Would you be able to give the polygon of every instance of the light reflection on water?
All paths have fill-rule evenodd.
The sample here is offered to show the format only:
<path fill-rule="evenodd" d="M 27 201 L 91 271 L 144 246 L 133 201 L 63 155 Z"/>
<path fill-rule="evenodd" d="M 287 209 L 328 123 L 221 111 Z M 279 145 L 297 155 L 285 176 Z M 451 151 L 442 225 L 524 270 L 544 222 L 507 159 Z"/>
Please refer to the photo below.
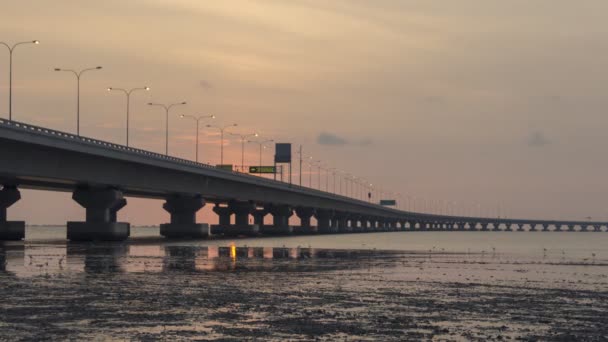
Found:
<path fill-rule="evenodd" d="M 253 239 L 166 240 L 157 236 L 159 229 L 135 228 L 131 240 L 119 243 L 70 243 L 60 238 L 66 229 L 58 228 L 29 228 L 26 242 L 0 242 L 0 272 L 21 277 L 81 273 L 91 274 L 136 273 L 265 271 L 282 272 L 332 271 L 370 267 L 380 264 L 385 267 L 419 268 L 419 262 L 441 271 L 445 279 L 454 279 L 459 276 L 453 270 L 455 264 L 468 264 L 473 270 L 478 266 L 487 270 L 489 265 L 511 265 L 505 268 L 504 278 L 520 277 L 522 273 L 516 269 L 520 263 L 538 269 L 554 265 L 577 267 L 597 266 L 593 272 L 604 269 L 608 262 L 608 233 L 578 233 L 440 232 L 405 232 L 261 238 Z M 417 272 L 401 272 L 401 279 L 408 279 Z"/>
<path fill-rule="evenodd" d="M 496 253 L 532 257 L 563 257 L 582 260 L 592 258 L 593 253 L 598 258 L 608 258 L 608 232 L 573 233 L 569 232 L 398 232 L 322 235 L 250 238 L 168 241 L 159 236 L 159 228 L 131 228 L 131 241 L 135 241 L 139 245 L 169 245 L 173 244 L 197 246 L 229 245 L 233 242 L 237 247 L 248 246 L 281 247 L 311 247 L 329 249 L 367 249 L 430 252 L 483 253 L 489 255 Z M 27 227 L 26 232 L 26 242 L 35 243 L 50 243 L 65 244 L 66 227 Z"/>

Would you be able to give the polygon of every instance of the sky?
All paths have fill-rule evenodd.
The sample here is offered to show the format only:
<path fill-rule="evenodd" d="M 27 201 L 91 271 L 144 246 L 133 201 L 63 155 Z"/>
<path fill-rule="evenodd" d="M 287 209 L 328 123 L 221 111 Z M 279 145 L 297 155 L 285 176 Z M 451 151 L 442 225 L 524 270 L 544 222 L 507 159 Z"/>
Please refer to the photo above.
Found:
<path fill-rule="evenodd" d="M 433 0 L 253 0 L 215 1 L 183 0 L 54 0 L 4 0 L 0 14 L 0 40 L 9 43 L 38 39 L 42 44 L 19 46 L 14 52 L 13 113 L 15 120 L 71 132 L 75 132 L 76 84 L 72 74 L 52 71 L 55 67 L 80 69 L 99 65 L 104 68 L 84 74 L 81 85 L 81 135 L 118 143 L 125 142 L 125 96 L 105 88 L 150 86 L 150 92 L 136 92 L 132 96 L 130 141 L 136 148 L 164 152 L 164 112 L 145 104 L 149 102 L 169 103 L 187 101 L 187 105 L 175 108 L 170 115 L 170 154 L 194 160 L 195 127 L 193 121 L 180 119 L 178 115 L 216 115 L 215 125 L 239 124 L 233 131 L 240 134 L 258 133 L 261 138 L 289 142 L 325 165 L 368 180 L 388 198 L 401 194 L 401 206 L 417 210 L 450 206 L 452 213 L 552 219 L 608 219 L 605 197 L 608 193 L 606 144 L 608 61 L 608 2 L 601 0 L 459 0 L 455 1 Z M 32 223 L 59 223 L 84 217 L 84 210 L 70 200 L 70 194 L 23 190 L 23 199 L 9 210 L 9 219 L 22 219 Z M 168 220 L 159 200 L 129 199 L 129 205 L 119 213 L 120 219 L 136 224 L 157 224 Z M 219 137 L 216 131 L 201 129 L 201 161 L 219 164 Z M 0 116 L 8 117 L 8 53 L 0 48 Z M 241 145 L 231 136 L 225 143 L 226 163 L 240 164 Z M 246 165 L 257 164 L 258 148 L 250 143 L 246 148 Z M 200 213 L 199 220 L 216 222 L 208 206 Z M 271 163 L 271 148 L 264 153 L 265 164 Z"/>

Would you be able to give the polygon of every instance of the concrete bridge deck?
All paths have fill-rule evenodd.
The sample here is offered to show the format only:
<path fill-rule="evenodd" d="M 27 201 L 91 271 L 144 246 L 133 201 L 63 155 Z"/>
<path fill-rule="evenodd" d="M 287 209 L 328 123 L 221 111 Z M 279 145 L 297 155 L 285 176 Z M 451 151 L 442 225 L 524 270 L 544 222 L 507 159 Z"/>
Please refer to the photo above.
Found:
<path fill-rule="evenodd" d="M 336 233 L 402 230 L 491 230 L 522 230 L 525 225 L 534 228 L 575 231 L 585 230 L 600 231 L 608 229 L 608 224 L 603 222 L 532 220 L 446 216 L 402 211 L 343 196 L 251 175 L 219 169 L 213 166 L 27 124 L 0 119 L 0 184 L 4 187 L 0 193 L 0 239 L 22 239 L 24 222 L 7 221 L 6 209 L 20 199 L 19 188 L 26 188 L 73 192 L 73 199 L 86 209 L 86 220 L 82 222 L 68 222 L 68 240 L 120 240 L 129 237 L 130 225 L 116 221 L 117 212 L 127 204 L 125 196 L 165 199 L 164 209 L 171 213 L 171 222 L 161 226 L 161 234 L 168 237 L 203 237 L 210 233 L 208 226 L 196 222 L 195 215 L 207 202 L 215 204 L 214 210 L 219 216 L 220 224 L 210 229 L 213 233 L 233 235 L 246 234 Z M 295 213 L 301 220 L 301 225 L 296 227 L 289 226 L 289 218 Z M 273 215 L 273 225 L 262 225 L 265 215 Z M 311 217 L 315 217 L 318 223 L 316 227 L 311 226 Z M 254 225 L 248 222 L 253 215 Z M 231 224 L 232 214 L 236 222 Z"/>

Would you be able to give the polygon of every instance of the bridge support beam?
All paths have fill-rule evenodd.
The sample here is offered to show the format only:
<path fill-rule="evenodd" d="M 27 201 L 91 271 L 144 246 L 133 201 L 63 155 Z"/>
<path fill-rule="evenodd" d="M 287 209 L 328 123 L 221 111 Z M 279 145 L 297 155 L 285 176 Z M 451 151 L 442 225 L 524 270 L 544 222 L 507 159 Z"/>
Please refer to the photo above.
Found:
<path fill-rule="evenodd" d="M 327 234 L 332 233 L 332 228 L 330 224 L 334 214 L 333 211 L 324 209 L 317 209 L 315 212 L 315 216 L 317 220 L 318 224 L 318 225 L 317 229 L 318 233 Z"/>
<path fill-rule="evenodd" d="M 215 235 L 220 234 L 224 234 L 226 228 L 230 229 L 231 221 L 231 217 L 232 213 L 229 207 L 225 206 L 222 206 L 217 202 L 212 210 L 218 215 L 218 225 L 211 225 L 211 234 Z"/>
<path fill-rule="evenodd" d="M 203 238 L 209 236 L 209 224 L 196 224 L 196 214 L 200 209 L 204 207 L 205 203 L 204 199 L 200 196 L 187 196 L 175 195 L 166 199 L 163 208 L 170 213 L 170 223 L 160 224 L 160 234 L 167 238 Z"/>
<path fill-rule="evenodd" d="M 86 209 L 86 222 L 67 222 L 67 238 L 72 241 L 93 241 L 97 240 L 108 241 L 121 241 L 127 239 L 130 235 L 130 227 L 129 223 L 116 222 L 116 216 L 118 211 L 128 204 L 121 191 L 109 188 L 79 188 L 74 191 L 72 198 L 79 204 Z"/>
<path fill-rule="evenodd" d="M 273 215 L 273 226 L 264 226 L 262 229 L 262 233 L 272 235 L 288 235 L 293 233 L 293 227 L 289 225 L 289 219 L 293 214 L 293 210 L 290 206 L 286 205 L 273 205 L 269 207 L 270 214 Z"/>
<path fill-rule="evenodd" d="M 253 236 L 257 235 L 260 231 L 260 226 L 257 224 L 249 224 L 249 215 L 250 215 L 256 212 L 256 206 L 253 202 L 245 201 L 230 201 L 228 204 L 228 212 L 235 215 L 235 224 L 231 226 L 229 220 L 227 224 L 222 224 L 224 235 L 231 236 L 236 236 L 240 235 Z"/>
<path fill-rule="evenodd" d="M 337 212 L 334 217 L 334 221 L 336 225 L 334 229 L 335 232 L 343 233 L 347 233 L 351 231 L 351 229 L 348 225 L 348 214 L 346 213 L 341 212 Z"/>
<path fill-rule="evenodd" d="M 359 215 L 351 215 L 350 217 L 350 221 L 351 223 L 350 228 L 352 232 L 365 232 L 364 223 L 361 216 Z"/>
<path fill-rule="evenodd" d="M 24 239 L 25 235 L 25 221 L 7 221 L 7 208 L 11 206 L 22 198 L 16 186 L 4 185 L 2 190 L 0 192 L 0 240 L 10 240 L 15 241 Z"/>
<path fill-rule="evenodd" d="M 314 208 L 302 207 L 298 207 L 295 211 L 297 216 L 300 218 L 300 226 L 295 228 L 295 232 L 299 234 L 309 234 L 316 233 L 317 229 L 311 225 L 311 219 L 315 212 Z"/>

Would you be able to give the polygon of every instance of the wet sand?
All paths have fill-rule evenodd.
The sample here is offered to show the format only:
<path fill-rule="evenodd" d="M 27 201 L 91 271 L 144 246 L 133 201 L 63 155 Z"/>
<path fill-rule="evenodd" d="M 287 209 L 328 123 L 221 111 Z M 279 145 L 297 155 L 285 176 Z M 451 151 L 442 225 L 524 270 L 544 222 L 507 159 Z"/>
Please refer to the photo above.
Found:
<path fill-rule="evenodd" d="M 385 250 L 370 248 L 334 249 L 307 247 L 262 247 L 270 243 L 261 238 L 255 245 L 230 248 L 230 241 L 184 242 L 165 243 L 161 240 L 136 239 L 128 243 L 112 244 L 70 244 L 55 242 L 31 242 L 0 245 L 0 284 L 3 294 L 0 304 L 0 340 L 234 340 L 447 340 L 452 341 L 527 340 L 608 340 L 608 261 L 605 254 L 585 258 L 548 250 L 539 255 L 521 255 L 494 251 L 398 250 Z M 373 241 L 375 234 L 365 234 L 367 240 Z"/>

